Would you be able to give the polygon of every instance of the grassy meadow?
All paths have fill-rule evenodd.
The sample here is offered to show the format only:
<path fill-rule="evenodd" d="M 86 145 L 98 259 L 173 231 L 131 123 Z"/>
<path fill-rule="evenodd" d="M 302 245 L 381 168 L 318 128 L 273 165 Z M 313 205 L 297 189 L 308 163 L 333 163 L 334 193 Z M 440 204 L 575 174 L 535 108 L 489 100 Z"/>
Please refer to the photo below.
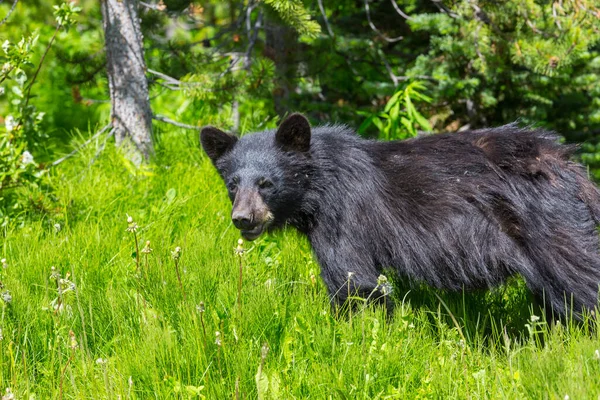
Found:
<path fill-rule="evenodd" d="M 185 130 L 162 134 L 153 166 L 136 173 L 110 145 L 97 157 L 97 147 L 91 146 L 51 171 L 52 198 L 34 199 L 52 211 L 28 216 L 23 226 L 4 228 L 0 236 L 0 258 L 5 260 L 0 270 L 0 391 L 8 399 L 193 399 L 421 399 L 432 398 L 457 399 L 596 399 L 600 397 L 600 345 L 594 320 L 550 324 L 530 306 L 529 295 L 519 278 L 490 293 L 449 294 L 418 287 L 408 291 L 400 281 L 394 286 L 395 314 L 388 318 L 381 306 L 363 305 L 358 298 L 347 312 L 333 311 L 307 240 L 290 228 L 238 246 L 238 235 L 228 218 L 231 207 L 220 179 L 198 146 L 198 136 Z"/>

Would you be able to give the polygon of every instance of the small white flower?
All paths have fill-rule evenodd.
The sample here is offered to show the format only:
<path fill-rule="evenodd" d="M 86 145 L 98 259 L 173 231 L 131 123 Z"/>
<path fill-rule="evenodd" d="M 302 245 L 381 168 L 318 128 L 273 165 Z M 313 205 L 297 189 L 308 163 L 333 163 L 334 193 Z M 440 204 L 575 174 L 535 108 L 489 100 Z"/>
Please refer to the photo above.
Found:
<path fill-rule="evenodd" d="M 568 394 L 567 394 L 564 396 L 564 400 L 569 400 L 570 398 Z"/>
<path fill-rule="evenodd" d="M 348 272 L 347 274 L 348 280 L 352 280 L 350 279 L 356 274 L 353 272 Z"/>
<path fill-rule="evenodd" d="M 0 341 L 4 340 L 3 339 L 3 333 L 1 327 L 0 329 Z"/>
<path fill-rule="evenodd" d="M 132 217 L 127 214 L 127 219 L 128 227 L 126 230 L 126 231 L 131 232 L 137 232 L 138 227 L 139 228 L 138 224 L 134 221 Z"/>
<path fill-rule="evenodd" d="M 540 317 L 535 315 L 532 315 L 530 319 L 532 323 L 533 322 L 536 322 L 540 320 Z"/>
<path fill-rule="evenodd" d="M 150 240 L 146 241 L 145 247 L 140 251 L 145 254 L 150 254 L 153 250 L 150 246 Z"/>
<path fill-rule="evenodd" d="M 107 359 L 99 358 L 96 360 L 96 364 L 101 365 L 107 364 L 108 360 Z"/>
<path fill-rule="evenodd" d="M 215 334 L 216 338 L 215 343 L 217 346 L 221 346 L 222 345 L 221 336 L 220 332 L 218 331 L 216 331 Z"/>
<path fill-rule="evenodd" d="M 237 245 L 234 249 L 234 254 L 240 257 L 242 257 L 245 252 L 245 250 L 243 246 L 243 239 L 238 239 Z"/>
<path fill-rule="evenodd" d="M 386 296 L 390 295 L 393 291 L 393 286 L 389 283 L 386 282 L 386 283 L 380 285 L 380 290 L 383 295 Z"/>
<path fill-rule="evenodd" d="M 174 251 L 171 252 L 172 257 L 174 260 L 178 260 L 180 258 L 181 254 L 181 249 L 180 247 L 176 247 Z"/>
<path fill-rule="evenodd" d="M 59 223 L 55 223 L 57 224 L 54 224 L 54 229 L 55 227 L 56 232 L 60 232 L 61 230 L 61 225 Z"/>
<path fill-rule="evenodd" d="M 7 290 L 0 294 L 0 298 L 2 298 L 2 299 L 5 303 L 10 304 L 12 301 L 12 297 L 9 291 Z"/>
<path fill-rule="evenodd" d="M 51 268 L 51 272 L 50 279 L 55 280 L 61 279 L 60 278 L 60 274 L 56 268 L 57 267 L 52 266 Z"/>
<path fill-rule="evenodd" d="M 2 398 L 1 400 L 15 400 L 16 397 L 15 396 L 10 387 L 7 387 L 5 393 L 6 393 Z"/>
<path fill-rule="evenodd" d="M 596 349 L 594 353 L 594 359 L 599 360 L 600 360 L 600 350 Z"/>
<path fill-rule="evenodd" d="M 29 151 L 24 151 L 22 155 L 22 161 L 23 165 L 27 165 L 36 163 L 35 162 L 34 159 L 32 155 Z"/>
<path fill-rule="evenodd" d="M 3 266 L 1 267 L 5 269 L 8 267 L 7 260 L 5 258 L 1 258 L 3 259 L 0 259 L 0 264 Z"/>
<path fill-rule="evenodd" d="M 16 122 L 13 116 L 11 115 L 10 115 L 6 117 L 5 122 L 5 126 L 7 131 L 10 132 L 16 127 Z"/>

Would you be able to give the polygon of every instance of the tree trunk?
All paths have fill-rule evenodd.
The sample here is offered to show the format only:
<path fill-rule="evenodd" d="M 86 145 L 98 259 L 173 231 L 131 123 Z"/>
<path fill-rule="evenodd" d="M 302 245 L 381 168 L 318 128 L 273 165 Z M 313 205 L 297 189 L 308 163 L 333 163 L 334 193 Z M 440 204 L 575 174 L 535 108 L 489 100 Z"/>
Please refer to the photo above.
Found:
<path fill-rule="evenodd" d="M 117 146 L 125 146 L 131 160 L 138 165 L 153 153 L 152 132 L 152 112 L 150 106 L 142 39 L 138 14 L 138 0 L 101 0 L 101 4 L 107 61 L 107 69 L 112 107 L 111 117 Z"/>
<path fill-rule="evenodd" d="M 275 65 L 275 88 L 273 92 L 275 110 L 281 117 L 290 112 L 290 106 L 289 102 L 290 94 L 296 90 L 297 80 L 296 74 L 297 70 L 298 54 L 298 33 L 292 28 L 287 26 L 277 19 L 272 17 L 266 18 L 265 25 L 266 40 L 265 41 L 265 55 L 273 60 Z"/>

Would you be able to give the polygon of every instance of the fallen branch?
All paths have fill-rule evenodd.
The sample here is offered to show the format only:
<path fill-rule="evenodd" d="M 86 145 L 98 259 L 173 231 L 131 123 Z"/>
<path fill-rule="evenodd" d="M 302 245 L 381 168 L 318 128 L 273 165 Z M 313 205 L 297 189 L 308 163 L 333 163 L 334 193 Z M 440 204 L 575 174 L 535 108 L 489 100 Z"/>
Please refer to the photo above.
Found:
<path fill-rule="evenodd" d="M 195 130 L 199 130 L 202 128 L 200 127 L 186 124 L 175 121 L 167 117 L 161 115 L 155 114 L 154 116 L 153 114 L 153 119 L 173 125 L 179 127 L 186 129 Z"/>
<path fill-rule="evenodd" d="M 96 133 L 89 139 L 80 146 L 74 150 L 70 153 L 59 159 L 55 161 L 51 164 L 51 167 L 58 165 L 69 158 L 70 158 L 76 154 L 88 145 L 94 140 L 100 136 L 110 128 L 112 127 L 112 123 L 109 123 Z"/>

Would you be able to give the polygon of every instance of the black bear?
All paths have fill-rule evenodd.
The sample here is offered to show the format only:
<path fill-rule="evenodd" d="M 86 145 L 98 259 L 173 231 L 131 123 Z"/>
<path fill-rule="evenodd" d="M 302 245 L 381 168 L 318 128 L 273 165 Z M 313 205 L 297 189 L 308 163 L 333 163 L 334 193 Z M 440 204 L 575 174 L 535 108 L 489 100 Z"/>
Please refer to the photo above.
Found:
<path fill-rule="evenodd" d="M 597 304 L 600 269 L 598 226 L 600 219 L 600 192 L 588 178 L 584 167 L 570 160 L 574 147 L 559 144 L 553 134 L 540 130 L 520 129 L 514 125 L 452 134 L 438 134 L 402 141 L 385 142 L 363 139 L 344 126 L 311 127 L 303 115 L 293 114 L 283 121 L 276 131 L 265 131 L 237 138 L 213 127 L 205 127 L 201 133 L 202 146 L 223 178 L 233 205 L 231 218 L 245 239 L 254 240 L 267 229 L 289 224 L 307 235 L 321 267 L 321 274 L 332 296 L 343 302 L 348 295 L 348 279 L 364 297 L 372 293 L 383 270 L 392 267 L 400 276 L 447 290 L 491 288 L 515 273 L 522 275 L 533 293 L 546 301 L 556 313 L 564 315 L 572 309 L 578 314 L 584 309 L 593 310 Z"/>

